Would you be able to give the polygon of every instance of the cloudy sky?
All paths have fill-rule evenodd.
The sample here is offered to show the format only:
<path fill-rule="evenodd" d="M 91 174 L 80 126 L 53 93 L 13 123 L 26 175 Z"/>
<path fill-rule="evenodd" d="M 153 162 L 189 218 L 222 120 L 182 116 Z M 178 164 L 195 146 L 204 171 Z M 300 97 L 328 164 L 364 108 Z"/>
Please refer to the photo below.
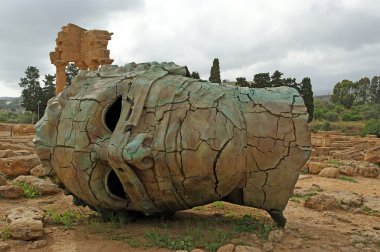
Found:
<path fill-rule="evenodd" d="M 314 91 L 331 90 L 334 84 L 343 79 L 357 80 L 362 77 L 380 75 L 380 1 L 375 0 L 204 0 L 45 0 L 0 0 L 0 96 L 20 96 L 19 80 L 28 66 L 36 66 L 40 71 L 41 76 L 56 72 L 49 60 L 49 52 L 54 50 L 56 34 L 64 24 L 73 23 L 87 29 L 104 29 L 114 33 L 109 45 L 114 64 L 121 65 L 129 62 L 164 61 L 172 61 L 180 65 L 187 65 L 190 71 L 198 71 L 203 79 L 208 79 L 213 58 L 219 57 L 222 79 L 234 80 L 241 75 L 252 81 L 254 73 L 265 72 L 272 72 L 277 69 L 284 73 L 284 77 L 295 77 L 299 81 L 306 76 L 311 78 Z"/>

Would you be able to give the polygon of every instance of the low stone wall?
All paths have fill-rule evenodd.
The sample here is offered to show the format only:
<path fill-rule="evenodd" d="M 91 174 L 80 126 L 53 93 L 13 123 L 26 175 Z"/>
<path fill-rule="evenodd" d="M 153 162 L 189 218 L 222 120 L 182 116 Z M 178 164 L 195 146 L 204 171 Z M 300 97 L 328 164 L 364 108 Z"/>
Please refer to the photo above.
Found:
<path fill-rule="evenodd" d="M 359 160 L 365 160 L 364 156 L 365 156 L 368 151 L 376 146 L 380 146 L 380 139 L 373 135 L 367 135 L 366 137 L 354 136 L 349 136 L 339 131 L 319 131 L 321 132 L 313 133 L 311 139 L 313 148 L 312 153 L 312 157 L 331 156 L 337 159 Z"/>
<path fill-rule="evenodd" d="M 379 176 L 380 170 L 374 163 L 380 162 L 380 139 L 375 136 L 371 135 L 365 137 L 355 136 L 349 136 L 339 131 L 321 131 L 316 133 L 312 134 L 312 154 L 310 159 L 303 168 L 303 171 L 322 176 L 335 178 L 343 175 L 346 176 L 359 176 L 375 178 Z"/>

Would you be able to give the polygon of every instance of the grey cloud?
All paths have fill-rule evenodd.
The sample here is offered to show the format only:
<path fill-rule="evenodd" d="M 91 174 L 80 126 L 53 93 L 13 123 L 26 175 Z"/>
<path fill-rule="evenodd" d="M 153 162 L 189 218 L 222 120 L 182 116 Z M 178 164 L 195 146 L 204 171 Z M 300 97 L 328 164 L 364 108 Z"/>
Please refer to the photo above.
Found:
<path fill-rule="evenodd" d="M 89 0 L 80 1 L 70 0 L 61 1 L 53 0 L 48 1 L 44 0 L 34 0 L 30 1 L 14 0 L 12 1 L 2 1 L 0 11 L 0 32 L 1 36 L 0 45 L 0 53 L 1 57 L 0 66 L 0 79 L 11 87 L 18 89 L 18 82 L 20 77 L 22 77 L 27 66 L 32 65 L 38 67 L 42 75 L 51 70 L 48 55 L 50 51 L 54 50 L 56 34 L 60 30 L 62 26 L 68 23 L 74 23 L 88 29 L 107 29 L 108 21 L 114 15 L 122 11 L 128 11 L 135 10 L 142 7 L 143 3 L 137 0 L 114 0 L 110 1 L 104 0 L 93 1 Z"/>
<path fill-rule="evenodd" d="M 181 65 L 187 65 L 191 71 L 199 71 L 204 78 L 208 77 L 213 57 L 219 57 L 221 65 L 222 77 L 232 80 L 239 76 L 244 76 L 251 80 L 255 72 L 272 72 L 277 69 L 283 72 L 289 77 L 295 77 L 299 80 L 305 76 L 310 76 L 315 90 L 328 89 L 339 80 L 346 78 L 358 79 L 363 76 L 379 75 L 380 37 L 377 26 L 380 22 L 380 2 L 373 0 L 362 0 L 356 7 L 354 2 L 346 0 L 270 1 L 261 2 L 237 0 L 233 4 L 229 1 L 149 1 L 145 2 L 136 0 L 120 1 L 93 0 L 79 1 L 46 1 L 41 0 L 27 1 L 16 0 L 2 5 L 0 11 L 0 31 L 2 35 L 0 42 L 0 81 L 13 82 L 15 86 L 28 65 L 36 65 L 43 72 L 50 71 L 48 53 L 53 50 L 55 37 L 61 26 L 71 22 L 89 29 L 98 28 L 108 29 L 109 21 L 116 22 L 120 21 L 124 30 L 109 30 L 115 32 L 114 38 L 125 39 L 126 51 L 111 52 L 111 56 L 120 64 L 125 64 L 116 60 L 121 59 L 141 61 L 173 61 Z M 124 31 L 128 31 L 128 37 L 123 38 Z M 128 44 L 131 35 L 134 43 Z"/>

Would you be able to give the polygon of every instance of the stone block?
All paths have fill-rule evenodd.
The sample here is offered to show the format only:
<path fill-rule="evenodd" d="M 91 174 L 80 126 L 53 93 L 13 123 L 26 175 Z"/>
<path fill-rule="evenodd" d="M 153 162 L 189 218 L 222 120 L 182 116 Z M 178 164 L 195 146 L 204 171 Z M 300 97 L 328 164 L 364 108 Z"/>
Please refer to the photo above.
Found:
<path fill-rule="evenodd" d="M 12 237 L 19 240 L 32 240 L 44 235 L 43 224 L 44 212 L 38 208 L 30 207 L 19 207 L 6 212 L 6 219 L 8 224 L 8 228 Z"/>

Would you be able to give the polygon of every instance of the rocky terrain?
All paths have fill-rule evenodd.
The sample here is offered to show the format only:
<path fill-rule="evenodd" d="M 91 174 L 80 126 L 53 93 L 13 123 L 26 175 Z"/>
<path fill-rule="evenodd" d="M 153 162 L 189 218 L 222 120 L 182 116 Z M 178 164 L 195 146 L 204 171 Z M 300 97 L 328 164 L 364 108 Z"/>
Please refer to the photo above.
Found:
<path fill-rule="evenodd" d="M 304 168 L 285 211 L 288 221 L 284 230 L 276 228 L 266 211 L 230 204 L 220 201 L 188 210 L 177 212 L 173 217 L 161 216 L 140 217 L 133 223 L 121 225 L 117 220 L 105 222 L 102 216 L 86 207 L 73 206 L 71 196 L 65 196 L 61 189 L 51 182 L 34 152 L 32 141 L 33 135 L 22 134 L 10 136 L 8 131 L 2 130 L 0 137 L 0 251 L 196 251 L 217 251 L 221 252 L 268 251 L 380 251 L 380 189 L 379 168 L 377 164 L 379 139 L 371 137 L 363 138 L 354 138 L 343 135 L 338 132 L 313 134 L 313 156 Z"/>

